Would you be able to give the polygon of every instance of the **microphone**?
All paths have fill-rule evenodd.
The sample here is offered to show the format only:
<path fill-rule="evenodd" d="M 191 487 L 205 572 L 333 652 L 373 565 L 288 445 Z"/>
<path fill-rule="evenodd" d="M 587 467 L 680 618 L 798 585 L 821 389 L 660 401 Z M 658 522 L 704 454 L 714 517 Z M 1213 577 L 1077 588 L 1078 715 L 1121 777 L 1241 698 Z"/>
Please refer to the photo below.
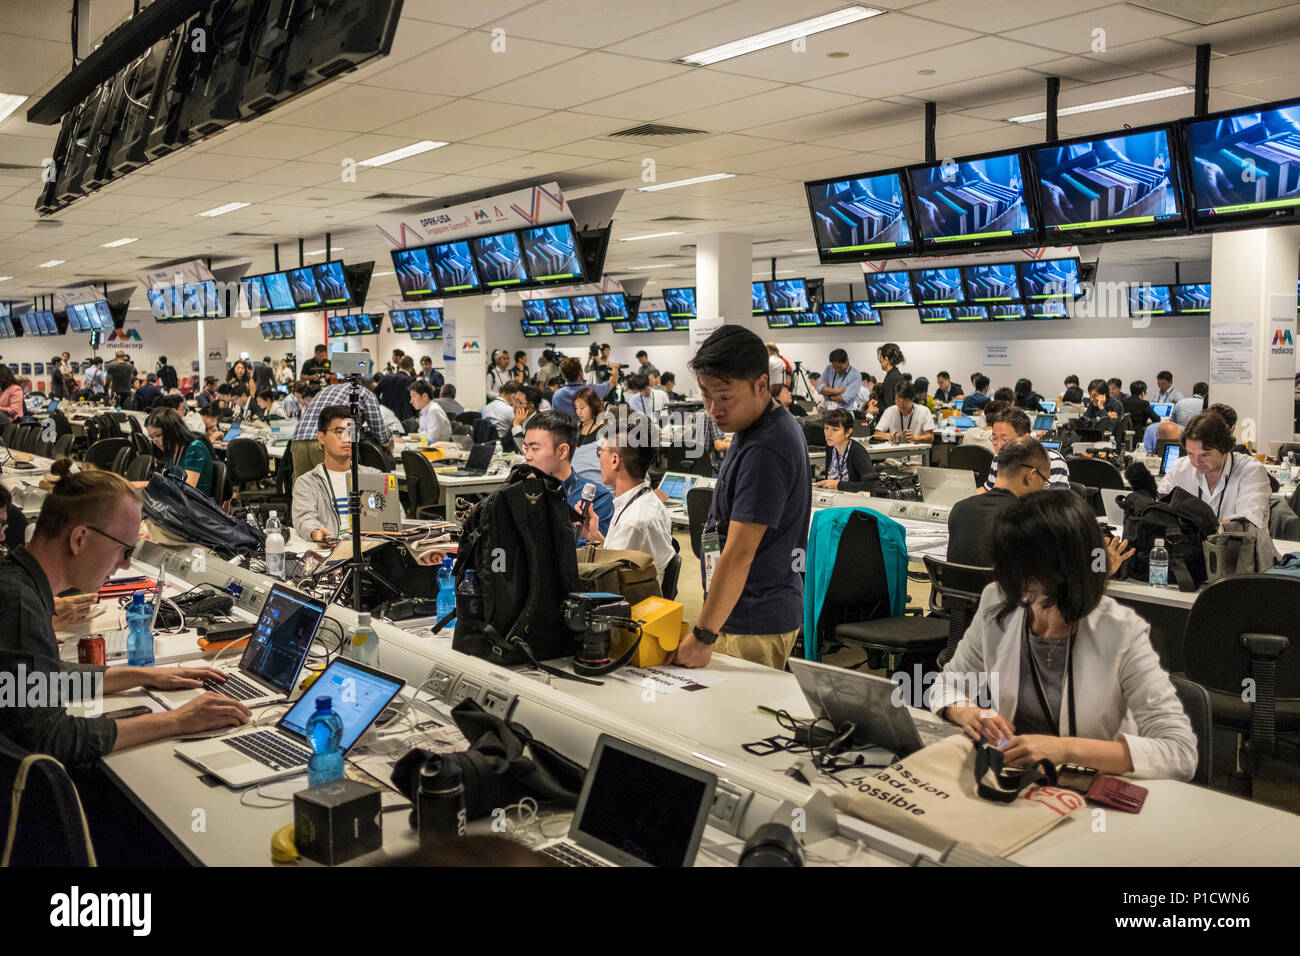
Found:
<path fill-rule="evenodd" d="M 1125 477 L 1133 491 L 1146 491 L 1154 497 L 1158 497 L 1158 487 L 1154 478 L 1144 464 L 1140 462 L 1134 462 L 1125 471 Z"/>
<path fill-rule="evenodd" d="M 595 484 L 588 483 L 583 489 L 581 495 L 581 502 L 579 507 L 580 523 L 585 523 L 587 516 L 593 505 L 596 492 Z"/>

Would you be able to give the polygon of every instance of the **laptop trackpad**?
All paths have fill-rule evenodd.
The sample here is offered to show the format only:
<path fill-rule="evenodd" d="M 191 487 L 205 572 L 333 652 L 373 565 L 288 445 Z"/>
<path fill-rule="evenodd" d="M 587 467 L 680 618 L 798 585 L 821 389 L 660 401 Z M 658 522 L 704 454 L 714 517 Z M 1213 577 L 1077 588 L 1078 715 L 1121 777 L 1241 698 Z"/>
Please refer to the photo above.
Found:
<path fill-rule="evenodd" d="M 233 750 L 222 750 L 221 752 L 205 755 L 201 759 L 205 767 L 211 771 L 218 771 L 243 765 L 249 762 L 249 758 L 243 754 Z"/>

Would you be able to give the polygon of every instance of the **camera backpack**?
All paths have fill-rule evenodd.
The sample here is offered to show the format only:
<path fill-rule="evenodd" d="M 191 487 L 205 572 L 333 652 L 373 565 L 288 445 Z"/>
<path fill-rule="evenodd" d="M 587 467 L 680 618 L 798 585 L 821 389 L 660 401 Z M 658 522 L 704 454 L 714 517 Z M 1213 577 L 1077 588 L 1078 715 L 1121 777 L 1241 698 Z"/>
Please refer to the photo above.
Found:
<path fill-rule="evenodd" d="M 1163 538 L 1169 555 L 1170 584 L 1177 582 L 1179 590 L 1190 592 L 1206 582 L 1208 576 L 1203 547 L 1208 537 L 1218 532 L 1218 524 L 1213 511 L 1207 504 L 1182 489 L 1176 489 L 1167 500 L 1156 500 L 1146 491 L 1136 491 L 1120 499 L 1124 511 L 1123 534 L 1135 550 L 1135 555 L 1124 565 L 1127 578 L 1146 581 L 1149 574 L 1149 555 L 1157 538 Z"/>

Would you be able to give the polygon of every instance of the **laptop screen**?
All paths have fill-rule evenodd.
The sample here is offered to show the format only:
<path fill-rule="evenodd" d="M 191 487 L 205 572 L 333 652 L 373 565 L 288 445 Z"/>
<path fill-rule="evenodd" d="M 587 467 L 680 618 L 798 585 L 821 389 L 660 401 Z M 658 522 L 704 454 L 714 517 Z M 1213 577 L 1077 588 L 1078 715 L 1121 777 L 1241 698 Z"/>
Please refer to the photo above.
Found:
<path fill-rule="evenodd" d="M 964 397 L 960 396 L 952 399 L 951 403 L 954 409 L 960 412 L 963 410 Z"/>
<path fill-rule="evenodd" d="M 694 479 L 682 474 L 667 473 L 662 477 L 658 490 L 662 491 L 670 501 L 682 501 L 694 483 Z"/>
<path fill-rule="evenodd" d="M 223 436 L 222 441 L 228 443 L 236 439 L 239 435 L 241 426 L 239 422 L 235 422 L 231 426 L 227 433 Z"/>
<path fill-rule="evenodd" d="M 324 603 L 275 584 L 266 599 L 253 632 L 249 639 L 240 662 L 241 668 L 287 694 L 298 674 L 324 613 Z"/>
<path fill-rule="evenodd" d="M 1048 450 L 1060 452 L 1061 442 L 1042 442 L 1042 447 Z"/>
<path fill-rule="evenodd" d="M 1161 461 L 1160 474 L 1164 475 L 1182 455 L 1182 445 L 1176 442 L 1165 445 Z"/>
<path fill-rule="evenodd" d="M 281 719 L 279 727 L 305 738 L 307 721 L 315 711 L 317 696 L 331 697 L 331 709 L 339 716 L 343 726 L 340 749 L 346 752 L 401 689 L 404 682 L 400 679 L 360 665 L 353 661 L 336 659 Z"/>
<path fill-rule="evenodd" d="M 716 784 L 716 776 L 605 735 L 601 735 L 569 836 L 579 843 L 619 863 L 665 867 L 678 867 L 692 865 Z"/>
<path fill-rule="evenodd" d="M 1053 401 L 1040 400 L 1039 405 L 1042 411 L 1046 413 L 1053 414 L 1057 411 L 1057 403 Z"/>
<path fill-rule="evenodd" d="M 1052 431 L 1055 421 L 1054 415 L 1049 413 L 1044 413 L 1035 415 L 1033 430 L 1038 431 Z"/>
<path fill-rule="evenodd" d="M 948 424 L 957 429 L 967 429 L 976 427 L 976 423 L 974 419 L 968 416 L 955 416 L 947 419 Z"/>
<path fill-rule="evenodd" d="M 1173 407 L 1173 403 L 1153 403 L 1151 407 L 1154 413 L 1162 419 L 1171 417 Z"/>

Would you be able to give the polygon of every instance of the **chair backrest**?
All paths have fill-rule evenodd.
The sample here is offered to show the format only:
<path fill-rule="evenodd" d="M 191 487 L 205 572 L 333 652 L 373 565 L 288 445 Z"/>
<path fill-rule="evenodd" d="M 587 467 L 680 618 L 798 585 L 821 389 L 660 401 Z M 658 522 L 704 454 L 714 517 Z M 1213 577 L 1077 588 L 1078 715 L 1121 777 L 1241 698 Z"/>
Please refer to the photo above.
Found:
<path fill-rule="evenodd" d="M 236 438 L 228 444 L 226 451 L 226 463 L 229 480 L 238 488 L 246 484 L 267 478 L 270 473 L 269 458 L 265 444 L 258 440 L 250 438 Z"/>
<path fill-rule="evenodd" d="M 807 445 L 810 449 L 816 447 L 826 447 L 825 434 L 822 425 L 820 421 L 804 421 L 801 425 Z"/>
<path fill-rule="evenodd" d="M 14 440 L 18 432 L 20 427 L 17 422 L 10 422 L 4 426 L 2 439 L 6 447 L 12 448 Z"/>
<path fill-rule="evenodd" d="M 146 481 L 151 477 L 154 467 L 154 459 L 149 455 L 137 455 L 131 459 L 124 476 L 131 481 Z"/>
<path fill-rule="evenodd" d="M 211 496 L 218 505 L 224 505 L 229 498 L 227 465 L 222 461 L 214 460 L 213 465 L 211 492 Z"/>
<path fill-rule="evenodd" d="M 112 437 L 99 439 L 88 449 L 85 460 L 87 464 L 109 471 L 119 451 L 130 447 L 130 442 L 124 437 Z"/>
<path fill-rule="evenodd" d="M 390 454 L 380 445 L 372 439 L 367 438 L 358 443 L 357 449 L 359 465 L 376 469 L 385 473 L 393 471 L 395 467 L 395 462 Z"/>
<path fill-rule="evenodd" d="M 17 443 L 19 450 L 31 453 L 36 453 L 41 430 L 41 426 L 34 423 L 24 423 L 20 427 Z"/>
<path fill-rule="evenodd" d="M 995 457 L 989 449 L 976 445 L 966 445 L 962 444 L 950 449 L 945 467 L 952 469 L 969 470 L 975 473 L 977 485 L 982 486 L 986 480 L 992 463 Z"/>
<path fill-rule="evenodd" d="M 429 459 L 418 452 L 408 450 L 402 452 L 401 459 L 407 487 L 408 517 L 414 518 L 421 517 L 420 509 L 438 505 L 440 494 L 438 478 Z"/>
<path fill-rule="evenodd" d="M 848 622 L 868 621 L 891 616 L 891 608 L 889 587 L 877 525 L 874 520 L 859 510 L 850 515 L 841 533 L 818 624 L 817 644 L 834 633 L 836 625 Z"/>
<path fill-rule="evenodd" d="M 1079 456 L 1066 458 L 1071 480 L 1077 481 L 1086 486 L 1101 489 L 1123 490 L 1125 487 L 1123 477 L 1119 470 L 1112 463 L 1100 459 Z"/>
<path fill-rule="evenodd" d="M 63 765 L 53 758 L 32 758 L 31 754 L 6 737 L 0 736 L 0 853 L 8 852 L 7 866 L 93 866 L 96 862 L 77 790 Z M 12 816 L 12 793 L 21 776 L 23 785 L 22 796 L 12 844 L 7 843 Z"/>
<path fill-rule="evenodd" d="M 403 429 L 406 434 L 416 434 L 419 430 L 419 417 L 411 417 L 402 420 L 402 425 Z"/>
<path fill-rule="evenodd" d="M 475 411 L 466 411 L 456 415 L 455 420 L 463 424 L 471 426 L 482 417 L 481 412 Z"/>
<path fill-rule="evenodd" d="M 470 436 L 472 435 L 472 430 L 470 426 L 457 421 L 452 423 L 452 435 L 455 436 L 459 435 Z"/>
<path fill-rule="evenodd" d="M 686 505 L 692 551 L 697 557 L 701 557 L 701 539 L 704 525 L 707 521 L 713 497 L 713 489 L 694 487 L 687 492 Z"/>
<path fill-rule="evenodd" d="M 1192 784 L 1209 785 L 1213 761 L 1213 729 L 1211 696 L 1206 688 L 1195 682 L 1182 677 L 1171 675 L 1170 679 L 1188 717 L 1197 739 L 1198 760 L 1195 773 L 1191 780 Z"/>
<path fill-rule="evenodd" d="M 947 562 L 925 554 L 923 561 L 931 582 L 930 610 L 946 612 L 949 622 L 948 643 L 940 656 L 940 664 L 952 658 L 979 605 L 983 589 L 993 580 L 993 569 Z"/>
<path fill-rule="evenodd" d="M 324 461 L 324 451 L 319 442 L 314 439 L 307 440 L 295 440 L 290 442 L 286 453 L 292 461 L 292 473 L 297 476 L 301 476 Z"/>
<path fill-rule="evenodd" d="M 1087 501 L 1089 496 L 1088 495 L 1086 486 L 1079 482 L 1072 480 L 1069 483 L 1071 491 L 1084 500 Z"/>
<path fill-rule="evenodd" d="M 493 421 L 479 418 L 471 423 L 471 433 L 474 443 L 494 442 L 500 439 L 501 435 Z"/>
<path fill-rule="evenodd" d="M 682 563 L 682 556 L 678 553 L 673 556 L 665 567 L 661 587 L 663 597 L 669 600 L 675 600 L 678 589 L 678 584 Z"/>
<path fill-rule="evenodd" d="M 56 430 L 56 436 L 59 437 L 71 434 L 71 424 L 62 411 L 56 409 L 48 414 L 50 419 L 54 421 Z"/>
<path fill-rule="evenodd" d="M 56 459 L 67 456 L 70 452 L 74 441 L 74 436 L 70 433 L 59 436 L 52 446 L 49 457 Z"/>
<path fill-rule="evenodd" d="M 119 450 L 114 457 L 111 469 L 114 473 L 124 476 L 128 465 L 135 455 L 134 451 L 129 445 Z"/>
<path fill-rule="evenodd" d="M 1269 526 L 1268 530 L 1271 537 L 1275 540 L 1292 541 L 1300 539 L 1300 517 L 1287 502 L 1279 498 L 1272 501 L 1270 507 Z"/>
<path fill-rule="evenodd" d="M 128 439 L 138 455 L 152 455 L 152 444 L 146 436 L 141 433 L 132 432 Z M 199 436 L 204 438 L 206 442 L 206 436 Z M 210 451 L 210 442 L 208 442 Z"/>

